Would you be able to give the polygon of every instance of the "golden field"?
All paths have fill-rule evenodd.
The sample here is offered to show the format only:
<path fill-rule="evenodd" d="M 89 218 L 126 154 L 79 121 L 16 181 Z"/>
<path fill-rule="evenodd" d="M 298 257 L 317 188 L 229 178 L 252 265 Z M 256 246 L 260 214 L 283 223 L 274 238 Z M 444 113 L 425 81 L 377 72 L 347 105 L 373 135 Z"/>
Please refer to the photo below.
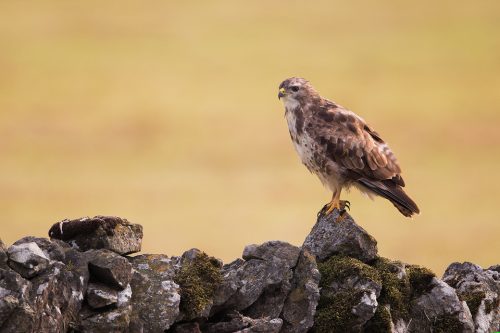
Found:
<path fill-rule="evenodd" d="M 402 166 L 408 192 L 420 206 L 422 214 L 412 220 L 404 219 L 390 203 L 380 198 L 372 202 L 354 191 L 343 197 L 351 201 L 353 218 L 378 240 L 380 255 L 427 266 L 440 273 L 453 261 L 470 261 L 486 267 L 500 262 L 500 220 L 496 211 L 500 202 L 500 1 L 493 1 L 359 1 L 222 1 L 71 1 L 4 1 L 0 3 L 0 236 L 7 245 L 26 235 L 45 236 L 51 224 L 65 218 L 100 215 L 117 215 L 144 226 L 143 251 L 178 255 L 195 246 L 227 262 L 241 255 L 244 245 L 278 239 L 300 245 L 315 222 L 316 213 L 331 197 L 316 178 L 302 166 L 291 145 L 281 103 L 277 100 L 277 86 L 288 76 L 305 76 L 327 97 L 355 111 L 369 122 L 394 149 Z"/>

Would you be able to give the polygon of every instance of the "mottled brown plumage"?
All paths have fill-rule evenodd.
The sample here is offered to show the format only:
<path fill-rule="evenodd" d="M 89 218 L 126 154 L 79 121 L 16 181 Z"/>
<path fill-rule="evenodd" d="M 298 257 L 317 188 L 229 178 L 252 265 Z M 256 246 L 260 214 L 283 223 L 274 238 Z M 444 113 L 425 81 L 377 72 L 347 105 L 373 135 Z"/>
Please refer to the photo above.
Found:
<path fill-rule="evenodd" d="M 365 121 L 354 113 L 333 102 L 321 97 L 307 80 L 300 78 L 290 78 L 280 83 L 278 96 L 283 100 L 285 107 L 285 115 L 294 146 L 302 161 L 309 170 L 317 175 L 320 179 L 333 193 L 332 201 L 328 205 L 327 214 L 334 209 L 340 209 L 340 193 L 343 188 L 354 186 L 370 196 L 374 194 L 381 196 L 391 201 L 402 214 L 408 217 L 420 212 L 417 206 L 403 191 L 405 184 L 396 157 L 378 133 L 368 126 Z"/>

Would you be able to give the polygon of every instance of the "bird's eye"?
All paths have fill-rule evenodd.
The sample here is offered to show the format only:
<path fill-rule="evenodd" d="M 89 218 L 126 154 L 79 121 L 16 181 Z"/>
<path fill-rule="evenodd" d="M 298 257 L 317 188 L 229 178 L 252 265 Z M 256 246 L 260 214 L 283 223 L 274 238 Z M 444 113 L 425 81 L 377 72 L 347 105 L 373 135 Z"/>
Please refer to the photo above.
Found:
<path fill-rule="evenodd" d="M 290 90 L 294 92 L 296 92 L 300 89 L 299 88 L 298 86 L 294 86 L 290 87 Z"/>

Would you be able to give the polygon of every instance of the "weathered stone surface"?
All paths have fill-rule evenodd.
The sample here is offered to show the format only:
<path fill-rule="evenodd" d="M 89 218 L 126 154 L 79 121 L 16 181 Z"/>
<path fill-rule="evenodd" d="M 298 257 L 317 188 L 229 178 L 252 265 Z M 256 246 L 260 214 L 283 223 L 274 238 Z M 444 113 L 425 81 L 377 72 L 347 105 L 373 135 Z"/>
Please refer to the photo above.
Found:
<path fill-rule="evenodd" d="M 77 328 L 79 332 L 84 333 L 118 333 L 127 332 L 130 325 L 130 321 L 131 305 L 126 307 L 122 307 L 109 311 L 102 313 L 98 313 L 91 316 L 82 320 Z"/>
<path fill-rule="evenodd" d="M 18 306 L 15 310 L 2 325 L 2 332 L 58 332 L 67 331 L 80 310 L 88 280 L 88 273 L 86 273 L 86 263 L 75 259 L 73 267 L 60 261 L 51 261 L 49 266 L 44 271 L 33 277 L 29 281 L 23 280 L 21 276 L 11 271 L 3 270 L 1 280 L 2 290 L 17 298 Z M 35 244 L 34 242 L 24 244 Z"/>
<path fill-rule="evenodd" d="M 92 249 L 107 249 L 115 252 L 119 254 L 127 254 L 140 252 L 143 234 L 141 225 L 129 223 L 126 219 L 110 216 L 97 216 L 92 218 L 84 218 L 73 220 L 64 220 L 53 225 L 49 231 L 49 236 L 53 239 L 60 239 L 70 244 L 74 247 L 82 251 L 86 251 Z"/>
<path fill-rule="evenodd" d="M 283 321 L 283 325 L 281 329 L 281 333 L 302 333 L 307 332 L 314 325 L 314 317 L 320 294 L 319 287 L 320 275 L 314 257 L 305 250 L 303 250 L 300 255 L 296 266 L 294 272 L 291 291 L 287 296 L 281 315 Z"/>
<path fill-rule="evenodd" d="M 500 330 L 500 272 L 493 269 L 483 270 L 480 266 L 466 262 L 464 263 L 454 263 L 449 266 L 445 272 L 442 280 L 454 288 L 455 288 L 459 299 L 466 302 L 471 313 L 474 319 L 475 327 L 475 332 L 495 332 Z"/>
<path fill-rule="evenodd" d="M 202 333 L 202 331 L 201 331 L 198 323 L 196 322 L 190 322 L 188 323 L 184 323 L 176 325 L 171 331 L 173 332 L 171 333 Z"/>
<path fill-rule="evenodd" d="M 355 258 L 367 263 L 377 258 L 377 241 L 362 228 L 356 224 L 350 215 L 346 214 L 344 220 L 338 222 L 339 213 L 335 210 L 327 216 L 319 215 L 316 223 L 310 233 L 306 238 L 302 247 L 310 252 L 319 261 L 323 261 L 334 255 L 343 255 Z"/>
<path fill-rule="evenodd" d="M 293 274 L 292 268 L 296 265 L 300 251 L 300 248 L 294 246 L 284 242 L 272 241 L 259 245 L 250 245 L 245 248 L 243 256 L 247 261 L 237 261 L 223 269 L 224 278 L 219 290 L 216 291 L 216 304 L 220 304 L 223 298 L 228 299 L 223 304 L 216 307 L 214 312 L 233 310 L 240 311 L 245 309 L 245 315 L 253 317 L 260 317 L 266 314 L 273 318 L 278 317 L 281 312 L 285 299 L 291 288 L 291 281 Z"/>
<path fill-rule="evenodd" d="M 179 285 L 174 282 L 174 277 L 179 267 L 179 258 L 170 258 L 164 255 L 141 255 L 135 257 L 129 258 L 134 270 L 131 283 L 132 293 L 131 303 L 133 304 L 132 313 L 132 320 L 136 325 L 140 324 L 143 328 L 145 332 L 162 332 L 167 329 L 172 325 L 179 314 L 180 294 Z"/>
<path fill-rule="evenodd" d="M 9 266 L 25 278 L 31 278 L 46 270 L 49 265 L 49 260 L 40 248 L 35 242 L 29 242 L 27 243 L 14 244 L 8 248 L 7 252 L 9 259 Z"/>
<path fill-rule="evenodd" d="M 118 299 L 118 291 L 110 287 L 100 283 L 89 283 L 86 294 L 86 298 L 87 302 L 92 309 L 97 309 L 117 303 Z"/>
<path fill-rule="evenodd" d="M 282 319 L 278 318 L 271 319 L 268 317 L 255 319 L 235 313 L 229 315 L 229 321 L 220 321 L 222 322 L 208 324 L 206 329 L 202 332 L 211 333 L 278 333 L 282 326 Z"/>
<path fill-rule="evenodd" d="M 0 240 L 0 268 L 4 268 L 6 265 L 8 260 L 7 251 L 5 245 L 1 239 Z"/>
<path fill-rule="evenodd" d="M 180 257 L 169 257 L 162 255 L 120 256 L 141 242 L 136 233 L 123 219 L 108 217 L 72 221 L 55 225 L 51 230 L 52 239 L 26 237 L 16 242 L 7 251 L 0 240 L 0 332 L 50 333 L 55 332 L 115 332 L 224 333 L 279 332 L 283 333 L 388 332 L 400 333 L 427 332 L 491 332 L 499 329 L 499 302 L 500 265 L 484 270 L 473 263 L 451 264 L 441 282 L 426 268 L 378 257 L 374 240 L 349 218 L 337 223 L 338 213 L 327 217 L 320 217 L 302 249 L 284 242 L 274 241 L 246 247 L 241 258 L 223 267 L 221 261 L 195 249 L 187 251 Z M 96 247 L 82 252 L 85 246 Z"/>
<path fill-rule="evenodd" d="M 267 274 L 262 293 L 259 297 L 249 308 L 244 311 L 245 315 L 254 318 L 258 318 L 266 316 L 270 318 L 278 318 L 282 311 L 285 300 L 292 287 L 293 268 L 296 266 L 301 249 L 285 242 L 275 241 L 271 241 L 258 246 L 252 245 L 246 247 L 243 254 L 243 258 L 250 261 L 257 260 L 263 261 L 269 263 L 268 267 L 271 271 L 271 274 Z"/>
<path fill-rule="evenodd" d="M 431 290 L 412 300 L 411 305 L 411 321 L 408 328 L 410 332 L 441 332 L 445 331 L 454 332 L 474 332 L 474 323 L 470 312 L 464 301 L 460 301 L 454 289 L 444 282 L 434 278 L 432 282 L 433 287 Z"/>
<path fill-rule="evenodd" d="M 110 286 L 119 290 L 123 290 L 130 282 L 132 277 L 132 266 L 127 259 L 109 250 L 92 250 L 85 253 L 88 259 L 88 266 L 91 277 L 104 284 Z"/>

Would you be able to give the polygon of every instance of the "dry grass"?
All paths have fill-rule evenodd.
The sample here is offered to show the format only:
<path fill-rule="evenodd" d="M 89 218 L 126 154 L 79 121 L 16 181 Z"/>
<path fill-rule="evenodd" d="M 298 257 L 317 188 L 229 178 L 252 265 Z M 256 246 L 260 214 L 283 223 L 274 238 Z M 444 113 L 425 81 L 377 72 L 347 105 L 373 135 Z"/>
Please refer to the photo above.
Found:
<path fill-rule="evenodd" d="M 240 255 L 244 245 L 278 238 L 299 245 L 313 224 L 316 212 L 329 198 L 329 194 L 300 164 L 290 144 L 282 108 L 276 97 L 279 81 L 293 75 L 308 77 L 321 93 L 361 114 L 390 142 L 403 167 L 409 191 L 424 212 L 412 222 L 405 219 L 389 204 L 380 199 L 373 202 L 351 192 L 352 214 L 378 241 L 381 255 L 428 266 L 441 273 L 449 262 L 469 260 L 485 266 L 498 262 L 500 226 L 496 212 L 500 191 L 500 130 L 500 1 L 453 1 L 406 3 L 386 0 L 354 2 L 310 2 L 228 1 L 205 2 L 155 1 L 150 2 L 52 1 L 13 1 L 0 3 L 0 200 L 1 236 L 7 244 L 26 234 L 45 235 L 51 223 L 64 218 L 101 214 L 120 215 L 145 226 L 144 251 L 176 254 L 194 246 L 227 261 Z"/>

